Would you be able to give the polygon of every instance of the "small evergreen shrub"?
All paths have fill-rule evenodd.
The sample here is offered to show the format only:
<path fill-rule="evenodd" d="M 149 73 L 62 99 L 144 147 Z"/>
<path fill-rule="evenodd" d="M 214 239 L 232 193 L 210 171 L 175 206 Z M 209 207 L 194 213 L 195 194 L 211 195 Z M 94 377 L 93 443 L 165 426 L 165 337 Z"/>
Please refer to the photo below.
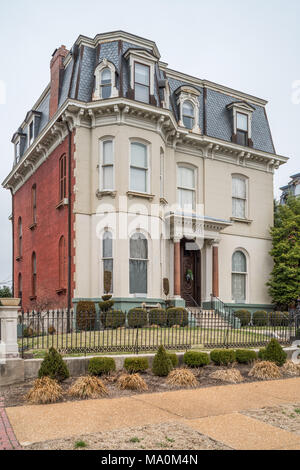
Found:
<path fill-rule="evenodd" d="M 154 309 L 150 310 L 149 315 L 149 325 L 157 325 L 163 327 L 165 327 L 167 324 L 167 312 L 163 309 L 155 308 L 157 309 Z"/>
<path fill-rule="evenodd" d="M 171 361 L 173 368 L 176 368 L 178 366 L 179 362 L 179 361 L 178 357 L 176 353 L 167 353 L 167 355 Z"/>
<path fill-rule="evenodd" d="M 94 375 L 96 376 L 106 374 L 110 374 L 108 373 L 113 372 L 116 370 L 116 366 L 115 361 L 113 358 L 105 357 L 97 357 L 90 359 L 88 366 L 88 372 L 90 375 Z"/>
<path fill-rule="evenodd" d="M 154 358 L 153 363 L 152 370 L 154 374 L 154 375 L 162 377 L 167 376 L 172 369 L 173 368 L 172 363 L 164 347 L 160 346 Z"/>
<path fill-rule="evenodd" d="M 81 330 L 91 330 L 95 328 L 96 316 L 96 310 L 95 305 L 93 302 L 89 301 L 80 301 L 77 306 L 76 313 L 76 324 L 78 329 Z"/>
<path fill-rule="evenodd" d="M 246 350 L 239 349 L 237 350 L 236 351 L 236 359 L 238 363 L 243 364 L 249 364 L 253 362 L 257 359 L 257 355 L 255 351 L 244 349 Z"/>
<path fill-rule="evenodd" d="M 275 338 L 272 338 L 267 347 L 263 350 L 262 354 L 260 349 L 260 358 L 264 360 L 265 361 L 274 362 L 277 366 L 281 366 L 286 362 L 287 356 L 286 352 L 283 349 L 279 343 Z"/>
<path fill-rule="evenodd" d="M 217 349 L 212 351 L 211 350 L 210 356 L 211 360 L 217 365 L 227 365 L 236 361 L 236 354 L 234 350 L 226 349 Z"/>
<path fill-rule="evenodd" d="M 196 351 L 187 351 L 184 355 L 183 360 L 185 364 L 189 367 L 196 368 L 202 367 L 208 365 L 210 361 L 209 356 L 208 354 Z"/>
<path fill-rule="evenodd" d="M 141 358 L 126 358 L 124 362 L 124 368 L 130 373 L 145 372 L 149 367 L 149 363 L 147 358 L 139 357 Z"/>
<path fill-rule="evenodd" d="M 167 324 L 169 327 L 178 326 L 184 327 L 188 325 L 188 313 L 186 309 L 182 307 L 172 307 L 167 310 Z"/>
<path fill-rule="evenodd" d="M 268 324 L 268 316 L 267 312 L 263 311 L 257 311 L 255 312 L 254 312 L 252 320 L 253 321 L 253 325 L 258 326 L 267 326 Z"/>
<path fill-rule="evenodd" d="M 100 302 L 99 303 L 99 307 L 101 312 L 106 312 L 112 309 L 113 305 L 114 305 L 114 301 L 112 300 L 108 300 Z"/>
<path fill-rule="evenodd" d="M 234 316 L 240 320 L 242 328 L 244 326 L 250 325 L 249 324 L 251 320 L 251 314 L 248 310 L 244 309 L 241 309 L 234 312 Z"/>
<path fill-rule="evenodd" d="M 147 312 L 145 309 L 141 308 L 134 308 L 129 311 L 127 316 L 128 326 L 132 328 L 139 328 L 143 327 L 147 325 Z"/>
<path fill-rule="evenodd" d="M 70 374 L 67 365 L 63 360 L 61 355 L 57 352 L 55 348 L 50 348 L 43 361 L 40 367 L 38 374 L 39 378 L 45 377 L 49 377 L 54 380 L 62 381 L 68 378 Z"/>
<path fill-rule="evenodd" d="M 289 315 L 288 313 L 280 312 L 276 311 L 278 312 L 271 312 L 269 315 L 269 322 L 270 326 L 288 326 L 289 324 Z"/>
<path fill-rule="evenodd" d="M 102 325 L 106 328 L 115 329 L 122 327 L 124 327 L 126 320 L 125 312 L 114 310 L 112 311 L 106 312 L 102 312 L 100 316 L 101 321 Z"/>
<path fill-rule="evenodd" d="M 262 360 L 263 362 L 265 359 L 265 354 L 266 348 L 264 347 L 260 349 L 258 353 L 258 359 Z"/>

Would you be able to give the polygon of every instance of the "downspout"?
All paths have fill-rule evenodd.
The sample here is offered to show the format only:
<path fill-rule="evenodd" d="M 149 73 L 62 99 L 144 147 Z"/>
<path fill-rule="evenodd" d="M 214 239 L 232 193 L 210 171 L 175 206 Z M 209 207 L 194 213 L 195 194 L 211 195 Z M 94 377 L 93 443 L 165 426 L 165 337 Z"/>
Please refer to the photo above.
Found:
<path fill-rule="evenodd" d="M 72 201 L 71 199 L 72 195 L 71 182 L 72 160 L 71 161 L 72 155 L 72 133 L 69 127 L 68 121 L 66 123 L 68 134 L 68 296 L 67 303 L 68 311 L 70 311 L 72 304 L 72 294 L 71 296 L 72 282 L 71 278 L 72 274 L 72 236 L 71 238 L 72 232 Z M 68 323 L 68 332 L 70 326 Z"/>
<path fill-rule="evenodd" d="M 14 285 L 14 238 L 15 234 L 14 233 L 14 200 L 12 188 L 10 188 L 11 195 L 12 199 L 12 294 L 13 298 L 15 296 Z M 18 294 L 17 292 L 17 294 L 16 297 Z"/>

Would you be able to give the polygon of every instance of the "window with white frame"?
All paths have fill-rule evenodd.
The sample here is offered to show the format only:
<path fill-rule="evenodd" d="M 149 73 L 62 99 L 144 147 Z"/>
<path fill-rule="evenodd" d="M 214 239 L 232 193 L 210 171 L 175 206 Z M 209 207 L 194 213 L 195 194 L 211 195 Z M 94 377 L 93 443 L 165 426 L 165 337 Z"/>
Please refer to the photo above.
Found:
<path fill-rule="evenodd" d="M 246 302 L 246 296 L 247 274 L 247 259 L 245 254 L 241 251 L 236 251 L 232 257 L 232 299 L 236 302 L 242 302 L 240 303 Z"/>
<path fill-rule="evenodd" d="M 245 146 L 249 145 L 248 144 L 248 131 L 249 127 L 248 120 L 248 116 L 249 115 L 238 112 L 236 114 L 236 124 L 237 140 L 237 144 Z"/>
<path fill-rule="evenodd" d="M 21 155 L 21 151 L 20 140 L 18 140 L 15 145 L 15 157 L 17 163 L 20 159 Z"/>
<path fill-rule="evenodd" d="M 182 209 L 193 210 L 195 209 L 196 199 L 196 184 L 195 169 L 188 167 L 179 165 L 177 169 L 177 202 Z"/>
<path fill-rule="evenodd" d="M 130 190 L 136 192 L 147 193 L 149 188 L 149 184 L 148 180 L 149 178 L 148 155 L 148 146 L 144 144 L 137 142 L 131 142 L 130 179 Z"/>
<path fill-rule="evenodd" d="M 150 66 L 142 64 L 138 62 L 134 62 L 134 86 L 135 100 L 140 101 L 145 103 L 149 103 L 150 99 Z"/>
<path fill-rule="evenodd" d="M 106 270 L 107 271 L 111 273 L 111 288 L 110 293 L 114 292 L 113 291 L 113 241 L 112 234 L 110 231 L 106 231 L 103 235 L 102 244 L 102 248 L 103 270 L 103 274 Z"/>
<path fill-rule="evenodd" d="M 118 90 L 116 87 L 116 69 L 113 63 L 112 63 L 105 58 L 103 58 L 96 68 L 94 73 L 95 79 L 95 86 L 92 98 L 93 101 L 98 100 L 112 98 L 118 96 Z"/>
<path fill-rule="evenodd" d="M 147 294 L 148 286 L 147 274 L 148 268 L 148 242 L 145 236 L 141 233 L 138 232 L 131 236 L 130 241 L 130 253 L 129 268 L 130 290 L 130 294 Z"/>
<path fill-rule="evenodd" d="M 232 177 L 232 216 L 236 218 L 242 219 L 246 219 L 247 215 L 247 179 L 242 176 L 236 175 Z"/>
<path fill-rule="evenodd" d="M 28 132 L 28 142 L 29 146 L 33 143 L 34 139 L 34 120 L 32 120 L 29 125 Z"/>
<path fill-rule="evenodd" d="M 106 99 L 111 97 L 112 85 L 111 70 L 107 67 L 108 68 L 104 68 L 101 73 L 101 97 L 102 99 Z"/>
<path fill-rule="evenodd" d="M 113 139 L 108 139 L 101 142 L 101 165 L 100 186 L 101 190 L 105 191 L 114 189 L 114 143 Z"/>
<path fill-rule="evenodd" d="M 161 149 L 160 156 L 160 198 L 164 198 L 164 153 Z"/>
<path fill-rule="evenodd" d="M 191 101 L 184 101 L 183 105 L 182 106 L 182 120 L 185 127 L 189 129 L 193 129 L 194 128 L 195 118 L 195 110 L 193 105 Z"/>

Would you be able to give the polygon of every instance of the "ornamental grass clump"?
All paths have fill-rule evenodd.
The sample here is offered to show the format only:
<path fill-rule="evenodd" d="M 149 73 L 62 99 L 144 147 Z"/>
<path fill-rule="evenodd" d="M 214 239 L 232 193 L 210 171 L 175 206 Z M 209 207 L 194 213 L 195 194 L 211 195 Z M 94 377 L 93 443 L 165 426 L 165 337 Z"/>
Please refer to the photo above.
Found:
<path fill-rule="evenodd" d="M 239 383 L 244 381 L 244 379 L 239 370 L 237 369 L 231 368 L 233 369 L 219 370 L 212 373 L 211 373 L 209 377 L 220 381 L 231 383 Z"/>
<path fill-rule="evenodd" d="M 282 367 L 282 371 L 286 374 L 290 376 L 299 376 L 300 374 L 300 364 L 296 364 L 292 361 L 290 360 L 286 362 L 285 363 Z"/>
<path fill-rule="evenodd" d="M 68 391 L 68 394 L 73 397 L 82 398 L 96 398 L 109 395 L 107 389 L 103 383 L 98 377 L 92 376 L 85 376 L 77 379 L 75 383 L 72 385 Z"/>
<path fill-rule="evenodd" d="M 179 368 L 181 369 L 176 369 L 170 372 L 167 378 L 167 383 L 173 387 L 181 386 L 188 387 L 192 388 L 197 386 L 198 384 L 197 380 L 194 375 L 193 372 L 186 368 Z"/>
<path fill-rule="evenodd" d="M 33 386 L 27 394 L 25 398 L 28 403 L 35 404 L 41 404 L 54 403 L 58 401 L 62 398 L 63 394 L 62 388 L 57 381 L 46 376 L 35 380 Z"/>
<path fill-rule="evenodd" d="M 168 355 L 168 354 L 163 346 L 160 346 L 155 356 L 153 361 L 152 372 L 157 376 L 163 377 L 168 375 L 172 369 L 173 367 L 171 360 Z"/>
<path fill-rule="evenodd" d="M 147 391 L 148 387 L 146 383 L 142 377 L 138 374 L 123 374 L 118 378 L 117 385 L 120 390 L 128 390 L 143 391 Z"/>
<path fill-rule="evenodd" d="M 262 379 L 277 379 L 281 377 L 281 372 L 279 368 L 275 363 L 267 361 L 263 361 L 261 362 L 256 362 L 252 369 L 250 371 L 248 375 L 255 378 Z"/>
<path fill-rule="evenodd" d="M 47 376 L 54 380 L 61 381 L 65 380 L 65 379 L 69 378 L 69 372 L 68 368 L 61 355 L 57 352 L 55 348 L 50 348 L 43 361 L 41 365 L 38 373 L 38 377 L 41 378 Z"/>
<path fill-rule="evenodd" d="M 286 352 L 283 349 L 279 343 L 275 338 L 272 338 L 266 348 L 262 348 L 259 352 L 259 358 L 265 361 L 267 361 L 274 362 L 278 367 L 282 366 L 286 362 L 287 356 Z"/>

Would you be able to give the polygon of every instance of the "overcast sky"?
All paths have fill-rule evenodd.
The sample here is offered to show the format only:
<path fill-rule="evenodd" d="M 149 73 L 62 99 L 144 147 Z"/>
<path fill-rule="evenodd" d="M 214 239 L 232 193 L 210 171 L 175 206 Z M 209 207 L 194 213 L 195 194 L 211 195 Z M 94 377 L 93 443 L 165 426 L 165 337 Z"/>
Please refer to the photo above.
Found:
<path fill-rule="evenodd" d="M 54 49 L 62 44 L 70 48 L 80 34 L 92 37 L 99 33 L 121 29 L 155 41 L 160 51 L 162 60 L 168 63 L 170 68 L 201 78 L 207 79 L 268 100 L 267 111 L 277 153 L 290 157 L 289 163 L 281 167 L 275 175 L 275 192 L 279 195 L 279 187 L 287 183 L 290 175 L 300 172 L 300 34 L 299 30 L 300 0 L 253 0 L 249 2 L 238 0 L 151 0 L 116 0 L 112 2 L 101 0 L 53 0 L 48 2 L 35 0 L 13 0 L 1 2 L 0 28 L 1 50 L 0 73 L 0 177 L 1 183 L 11 169 L 13 160 L 13 148 L 10 139 L 49 81 L 49 62 Z M 11 211 L 10 192 L 0 188 L 0 284 L 6 280 L 11 280 L 11 231 L 8 219 Z M 6 88 L 6 98 L 3 102 L 3 83 Z"/>

